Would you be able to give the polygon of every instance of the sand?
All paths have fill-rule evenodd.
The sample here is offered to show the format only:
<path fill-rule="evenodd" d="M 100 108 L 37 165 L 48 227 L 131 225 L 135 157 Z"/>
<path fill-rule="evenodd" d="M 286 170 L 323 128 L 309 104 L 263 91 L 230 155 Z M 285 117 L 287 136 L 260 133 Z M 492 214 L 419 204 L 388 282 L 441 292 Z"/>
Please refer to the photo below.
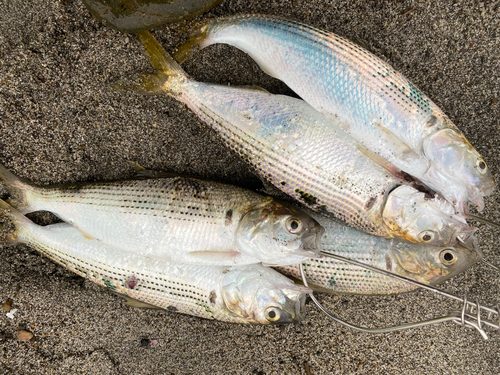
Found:
<path fill-rule="evenodd" d="M 359 333 L 331 321 L 311 304 L 307 304 L 308 316 L 303 323 L 283 327 L 231 325 L 158 310 L 139 310 L 124 305 L 121 298 L 67 271 L 26 246 L 2 247 L 0 259 L 0 302 L 12 299 L 13 319 L 0 309 L 0 374 L 412 374 L 498 374 L 500 347 L 499 332 L 486 329 L 491 339 L 485 341 L 473 330 L 451 323 L 388 334 Z M 80 1 L 20 0 L 0 0 L 0 163 L 22 176 L 40 184 L 122 179 L 134 174 L 129 159 L 149 169 L 175 171 L 257 189 L 262 183 L 239 158 L 222 146 L 216 134 L 181 104 L 170 98 L 119 94 L 108 89 L 110 83 L 152 70 L 135 37 L 107 28 L 92 18 Z M 234 1 L 226 1 L 203 17 L 255 12 L 289 17 L 334 32 L 358 42 L 402 72 L 440 106 L 484 156 L 496 178 L 500 181 L 500 130 L 500 2 L 402 1 Z M 361 297 L 321 295 L 320 300 L 330 309 L 356 324 L 375 327 L 432 318 L 459 308 L 459 304 L 423 291 L 401 295 Z M 235 85 L 259 85 L 273 93 L 292 94 L 285 85 L 265 75 L 249 57 L 229 46 L 211 46 L 183 65 L 196 80 Z M 482 263 L 440 286 L 443 290 L 494 305 L 499 302 L 500 274 Z M 486 259 L 500 266 L 497 241 L 499 231 L 481 225 L 478 236 Z M 170 53 L 186 38 L 186 27 L 178 25 L 156 29 L 154 34 Z M 486 200 L 485 216 L 500 222 L 500 196 L 498 192 Z M 40 224 L 54 222 L 53 215 L 37 214 L 30 216 Z M 34 341 L 17 341 L 19 329 L 34 333 Z"/>

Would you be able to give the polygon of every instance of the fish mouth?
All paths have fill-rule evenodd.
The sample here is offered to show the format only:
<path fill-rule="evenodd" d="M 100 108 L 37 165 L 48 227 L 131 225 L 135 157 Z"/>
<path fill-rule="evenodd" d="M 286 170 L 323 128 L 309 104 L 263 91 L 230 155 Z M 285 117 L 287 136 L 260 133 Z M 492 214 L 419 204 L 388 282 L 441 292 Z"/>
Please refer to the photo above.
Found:
<path fill-rule="evenodd" d="M 294 323 L 300 322 L 305 319 L 306 313 L 305 304 L 308 294 L 313 292 L 310 288 L 303 286 L 299 285 L 295 285 L 292 289 L 283 289 L 283 291 L 287 297 L 287 303 L 288 307 L 287 309 L 290 313 L 289 318 L 289 322 Z"/>
<path fill-rule="evenodd" d="M 474 252 L 477 254 L 477 258 L 476 262 L 483 258 L 483 253 L 480 247 L 477 239 L 475 235 L 473 234 L 476 232 L 477 228 L 471 228 L 471 230 L 467 232 L 457 235 L 456 238 L 459 245 L 464 247 L 469 250 Z"/>

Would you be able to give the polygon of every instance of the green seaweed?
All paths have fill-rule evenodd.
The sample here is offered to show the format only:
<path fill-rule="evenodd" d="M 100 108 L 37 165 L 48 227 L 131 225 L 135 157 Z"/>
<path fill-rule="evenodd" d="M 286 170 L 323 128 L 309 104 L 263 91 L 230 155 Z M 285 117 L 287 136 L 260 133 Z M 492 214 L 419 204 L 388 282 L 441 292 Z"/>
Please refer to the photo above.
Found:
<path fill-rule="evenodd" d="M 82 0 L 93 16 L 102 21 L 108 26 L 124 32 L 136 32 L 151 29 L 166 24 L 179 22 L 183 20 L 191 18 L 203 13 L 222 2 L 222 0 Z"/>

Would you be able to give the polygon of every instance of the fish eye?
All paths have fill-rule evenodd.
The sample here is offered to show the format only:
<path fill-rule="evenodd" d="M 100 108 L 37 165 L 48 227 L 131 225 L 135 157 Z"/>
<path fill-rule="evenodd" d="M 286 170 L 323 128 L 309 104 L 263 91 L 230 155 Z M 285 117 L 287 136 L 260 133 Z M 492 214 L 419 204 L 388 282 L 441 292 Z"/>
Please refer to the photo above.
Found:
<path fill-rule="evenodd" d="M 291 217 L 287 219 L 286 224 L 286 229 L 291 233 L 295 234 L 301 232 L 303 226 L 301 220 L 298 220 L 300 219 L 293 217 Z"/>
<path fill-rule="evenodd" d="M 476 162 L 476 166 L 479 172 L 481 173 L 485 173 L 487 169 L 487 166 L 484 160 L 485 159 L 479 158 Z"/>
<path fill-rule="evenodd" d="M 449 266 L 454 264 L 457 262 L 457 258 L 454 253 L 452 249 L 446 249 L 442 251 L 441 251 L 439 255 L 439 256 L 441 263 L 447 266 Z"/>
<path fill-rule="evenodd" d="M 268 321 L 273 322 L 275 322 L 279 320 L 280 318 L 280 310 L 274 307 L 270 307 L 266 309 L 265 313 L 265 317 Z"/>
<path fill-rule="evenodd" d="M 427 243 L 435 239 L 435 233 L 432 231 L 427 230 L 420 233 L 418 237 L 420 241 Z"/>

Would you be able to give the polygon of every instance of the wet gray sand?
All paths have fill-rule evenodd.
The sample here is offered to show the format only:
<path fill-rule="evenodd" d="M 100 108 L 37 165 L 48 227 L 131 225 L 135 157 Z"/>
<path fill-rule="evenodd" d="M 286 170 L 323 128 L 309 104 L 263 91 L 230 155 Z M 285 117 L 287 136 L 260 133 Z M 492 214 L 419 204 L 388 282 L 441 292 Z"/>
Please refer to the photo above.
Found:
<path fill-rule="evenodd" d="M 308 316 L 303 323 L 284 327 L 245 326 L 209 321 L 159 310 L 139 310 L 124 305 L 120 297 L 75 275 L 24 246 L 2 247 L 0 259 L 0 301 L 12 300 L 13 318 L 0 309 L 0 374 L 331 374 L 461 374 L 466 373 L 499 374 L 500 333 L 489 330 L 490 340 L 484 341 L 477 332 L 451 323 L 383 335 L 359 333 L 334 323 L 308 303 Z M 147 97 L 113 93 L 106 89 L 109 83 L 152 70 L 135 38 L 105 27 L 93 20 L 80 1 L 0 0 L 0 162 L 21 176 L 42 184 L 129 178 L 134 173 L 128 159 L 153 170 L 170 170 L 258 189 L 262 184 L 238 158 L 222 146 L 216 135 L 182 105 L 167 97 Z M 484 157 L 500 181 L 500 2 L 402 1 L 311 1 L 226 1 L 208 14 L 216 16 L 255 12 L 285 16 L 335 32 L 356 41 L 393 65 L 441 106 Z M 359 325 L 382 326 L 430 318 L 458 308 L 460 304 L 420 291 L 404 295 L 380 297 L 320 296 L 322 303 L 343 317 Z M 245 54 L 227 46 L 213 46 L 184 64 L 187 71 L 198 80 L 235 85 L 259 85 L 274 93 L 292 94 L 285 85 L 265 75 Z M 500 274 L 480 263 L 444 285 L 442 289 L 492 305 L 499 302 Z M 486 258 L 500 266 L 498 247 L 499 231 L 481 225 L 478 237 Z M 162 27 L 153 33 L 170 52 L 185 38 L 185 26 Z M 498 192 L 488 199 L 484 215 L 500 222 L 500 196 Z M 33 341 L 21 342 L 16 339 L 21 328 L 34 334 Z M 50 223 L 54 218 L 44 213 L 30 216 L 40 223 Z"/>

